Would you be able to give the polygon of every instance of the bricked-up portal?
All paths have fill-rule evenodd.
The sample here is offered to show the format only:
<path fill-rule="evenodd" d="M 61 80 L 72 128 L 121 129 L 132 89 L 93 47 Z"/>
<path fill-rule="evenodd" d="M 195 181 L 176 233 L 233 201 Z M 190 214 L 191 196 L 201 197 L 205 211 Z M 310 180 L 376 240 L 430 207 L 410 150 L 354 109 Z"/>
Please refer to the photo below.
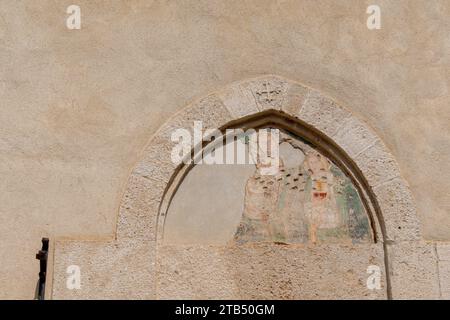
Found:
<path fill-rule="evenodd" d="M 53 294 L 55 298 L 105 298 L 278 299 L 378 299 L 411 297 L 417 294 L 432 296 L 435 288 L 429 285 L 428 275 L 436 275 L 435 245 L 422 243 L 414 203 L 406 182 L 401 178 L 396 161 L 382 141 L 363 121 L 316 90 L 278 76 L 263 76 L 231 84 L 191 104 L 167 121 L 150 140 L 129 177 L 119 209 L 116 238 L 109 241 L 60 241 L 56 244 Z M 243 165 L 201 165 L 173 163 L 171 155 L 176 144 L 172 139 L 173 131 L 182 128 L 192 131 L 195 121 L 201 122 L 204 129 L 215 129 L 225 136 L 228 129 L 280 129 L 278 172 L 270 178 L 258 171 L 265 166 L 258 163 Z M 66 265 L 79 265 L 88 281 L 81 292 L 65 290 Z M 194 158 L 215 144 L 215 140 L 192 148 Z M 371 274 L 379 277 L 380 287 L 368 285 Z"/>

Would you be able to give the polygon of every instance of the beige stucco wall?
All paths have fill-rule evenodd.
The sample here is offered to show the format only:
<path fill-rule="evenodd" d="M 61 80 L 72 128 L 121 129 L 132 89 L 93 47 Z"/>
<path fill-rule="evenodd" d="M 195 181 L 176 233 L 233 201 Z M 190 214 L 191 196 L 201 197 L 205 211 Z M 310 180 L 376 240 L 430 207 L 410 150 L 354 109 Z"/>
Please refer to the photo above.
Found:
<path fill-rule="evenodd" d="M 231 82 L 263 74 L 278 74 L 304 83 L 332 97 L 368 123 L 384 141 L 398 161 L 403 176 L 410 185 L 417 205 L 425 240 L 450 240 L 450 125 L 450 21 L 450 3 L 446 1 L 260 1 L 30 1 L 2 1 L 0 5 L 0 105 L 0 256 L 0 298 L 33 298 L 39 263 L 34 258 L 42 236 L 57 238 L 108 239 L 114 236 L 119 203 L 128 175 L 152 133 L 174 113 L 192 101 Z M 80 5 L 82 12 L 82 30 L 68 30 L 65 25 L 66 7 L 74 3 Z M 382 30 L 369 31 L 366 27 L 366 6 L 379 3 L 382 11 Z"/>

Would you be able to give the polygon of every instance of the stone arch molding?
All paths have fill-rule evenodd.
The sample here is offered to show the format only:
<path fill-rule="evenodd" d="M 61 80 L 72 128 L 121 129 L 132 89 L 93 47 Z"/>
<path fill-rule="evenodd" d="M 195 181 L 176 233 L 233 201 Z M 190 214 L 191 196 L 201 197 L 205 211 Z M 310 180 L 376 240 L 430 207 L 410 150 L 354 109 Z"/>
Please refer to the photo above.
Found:
<path fill-rule="evenodd" d="M 276 76 L 264 76 L 232 84 L 195 102 L 175 115 L 154 135 L 144 152 L 142 159 L 132 172 L 120 209 L 117 233 L 117 238 L 139 238 L 153 240 L 158 237 L 155 215 L 160 214 L 160 204 L 170 183 L 178 169 L 171 161 L 170 153 L 174 145 L 170 138 L 173 131 L 178 128 L 191 128 L 193 121 L 202 121 L 204 128 L 225 128 L 238 119 L 249 118 L 262 112 L 275 111 L 298 120 L 311 126 L 328 137 L 353 160 L 366 179 L 368 188 L 373 194 L 378 205 L 380 214 L 378 223 L 385 226 L 384 232 L 377 238 L 389 241 L 415 241 L 420 239 L 420 230 L 415 207 L 408 185 L 401 175 L 394 157 L 373 130 L 350 112 L 319 92 L 298 83 Z M 145 189 L 145 198 L 142 193 Z"/>
<path fill-rule="evenodd" d="M 357 296 L 352 295 L 350 287 L 330 294 L 335 298 L 384 298 L 435 297 L 438 293 L 433 278 L 435 269 L 430 276 L 424 268 L 435 268 L 433 247 L 421 241 L 420 229 L 413 198 L 393 156 L 375 132 L 349 111 L 318 91 L 293 81 L 278 76 L 268 75 L 237 82 L 194 102 L 170 118 L 153 136 L 144 150 L 140 160 L 131 173 L 119 208 L 116 238 L 110 241 L 60 241 L 56 243 L 54 273 L 53 296 L 57 298 L 216 298 L 240 298 L 245 291 L 244 298 L 263 298 L 252 294 L 223 279 L 224 284 L 218 284 L 221 294 L 206 292 L 197 296 L 186 296 L 170 285 L 170 270 L 187 258 L 189 251 L 194 255 L 207 256 L 203 248 L 188 250 L 183 253 L 177 252 L 178 259 L 169 258 L 165 265 L 158 260 L 157 241 L 162 201 L 167 193 L 180 167 L 172 163 L 170 154 L 174 144 L 171 140 L 171 133 L 178 128 L 191 128 L 193 121 L 203 121 L 203 128 L 225 128 L 239 119 L 246 119 L 265 112 L 287 117 L 291 121 L 305 124 L 329 139 L 343 152 L 364 177 L 364 190 L 370 193 L 374 212 L 378 213 L 376 226 L 379 242 L 360 249 L 328 247 L 296 249 L 313 261 L 318 257 L 342 255 L 341 259 L 349 261 L 356 259 L 365 251 L 368 261 L 379 261 L 383 266 L 383 289 L 376 292 L 357 291 Z M 65 288 L 65 267 L 72 264 L 84 265 L 84 270 L 90 280 L 82 291 L 70 291 Z M 286 295 L 293 298 L 312 297 L 328 298 L 326 294 L 312 293 L 312 296 Z M 243 254 L 242 250 L 228 254 L 232 262 Z M 280 251 L 284 259 L 294 250 L 282 247 Z M 359 282 L 365 281 L 366 273 L 366 269 L 360 271 Z M 215 277 L 214 270 L 207 270 L 203 273 Z M 175 248 L 169 248 L 160 255 L 166 255 Z M 261 249 L 272 258 L 280 259 L 270 253 Z M 426 261 L 424 266 L 417 264 L 418 260 Z M 410 273 L 417 269 L 420 275 Z"/>

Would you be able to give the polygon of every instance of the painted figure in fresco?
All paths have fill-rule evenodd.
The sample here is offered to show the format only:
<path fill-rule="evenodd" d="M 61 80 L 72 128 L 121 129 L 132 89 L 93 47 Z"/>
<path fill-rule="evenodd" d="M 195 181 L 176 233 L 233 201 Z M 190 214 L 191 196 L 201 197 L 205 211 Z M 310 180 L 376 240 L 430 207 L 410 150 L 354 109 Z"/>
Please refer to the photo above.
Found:
<path fill-rule="evenodd" d="M 335 196 L 333 188 L 333 176 L 330 170 L 331 164 L 327 159 L 316 152 L 311 152 L 306 157 L 304 167 L 308 174 L 308 182 L 305 196 L 304 207 L 308 221 L 309 229 L 309 238 L 312 243 L 317 243 L 318 237 L 318 231 L 321 229 L 336 229 L 341 227 L 343 222 L 338 210 Z"/>
<path fill-rule="evenodd" d="M 239 244 L 250 242 L 297 243 L 308 243 L 313 244 L 329 242 L 333 243 L 340 242 L 358 243 L 370 240 L 370 226 L 365 210 L 358 193 L 349 178 L 335 165 L 325 157 L 309 146 L 305 146 L 305 158 L 301 165 L 289 168 L 284 167 L 284 161 L 280 160 L 279 172 L 275 175 L 260 175 L 261 164 L 257 164 L 255 174 L 248 179 L 245 189 L 245 197 L 244 208 L 241 221 L 235 233 L 233 241 Z"/>
<path fill-rule="evenodd" d="M 277 211 L 277 206 L 279 191 L 281 184 L 278 175 L 260 175 L 262 164 L 257 164 L 257 169 L 254 175 L 248 179 L 245 189 L 245 199 L 249 199 L 244 204 L 244 210 L 241 222 L 239 226 L 234 239 L 239 243 L 269 241 L 274 240 L 273 235 L 277 229 L 282 230 L 284 226 L 276 224 L 283 221 L 275 221 L 277 217 L 273 213 Z"/>

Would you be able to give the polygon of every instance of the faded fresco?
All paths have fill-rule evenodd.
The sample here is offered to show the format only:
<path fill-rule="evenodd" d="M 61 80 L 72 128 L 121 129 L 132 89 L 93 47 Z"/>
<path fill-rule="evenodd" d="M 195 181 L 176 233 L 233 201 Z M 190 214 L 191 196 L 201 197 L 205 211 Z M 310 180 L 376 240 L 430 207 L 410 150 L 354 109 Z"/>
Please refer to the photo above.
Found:
<path fill-rule="evenodd" d="M 297 243 L 310 244 L 346 242 L 350 243 L 367 242 L 371 240 L 371 227 L 363 204 L 356 189 L 350 179 L 332 162 L 305 142 L 283 133 L 280 140 L 280 171 L 275 175 L 260 175 L 260 164 L 257 163 L 255 172 L 247 181 L 245 188 L 245 196 L 244 207 L 241 220 L 234 235 L 233 242 L 240 244 L 251 242 Z"/>

